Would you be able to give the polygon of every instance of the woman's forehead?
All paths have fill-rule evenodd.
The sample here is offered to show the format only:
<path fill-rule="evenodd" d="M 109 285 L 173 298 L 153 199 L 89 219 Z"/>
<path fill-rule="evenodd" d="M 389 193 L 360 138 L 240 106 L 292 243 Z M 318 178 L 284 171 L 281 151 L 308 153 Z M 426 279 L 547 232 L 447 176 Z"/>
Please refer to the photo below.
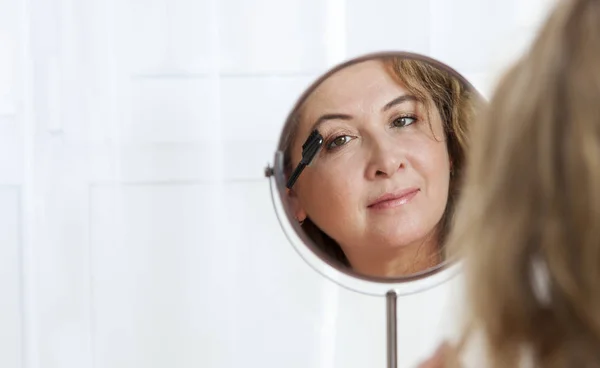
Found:
<path fill-rule="evenodd" d="M 305 113 L 309 113 L 313 110 L 325 109 L 348 108 L 354 108 L 361 104 L 375 104 L 381 100 L 390 97 L 394 98 L 399 95 L 408 93 L 405 87 L 392 77 L 381 60 L 370 60 L 354 64 L 336 72 L 323 81 L 308 97 L 304 103 L 302 109 Z"/>

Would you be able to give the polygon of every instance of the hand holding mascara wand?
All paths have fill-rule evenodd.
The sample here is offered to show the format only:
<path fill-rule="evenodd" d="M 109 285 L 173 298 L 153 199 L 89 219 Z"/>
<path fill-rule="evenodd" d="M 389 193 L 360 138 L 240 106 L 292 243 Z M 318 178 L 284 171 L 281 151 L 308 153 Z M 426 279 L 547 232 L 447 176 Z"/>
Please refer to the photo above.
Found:
<path fill-rule="evenodd" d="M 314 160 L 321 148 L 323 143 L 323 138 L 318 130 L 314 130 L 309 136 L 305 142 L 302 147 L 302 158 L 300 162 L 293 172 L 288 181 L 286 185 L 288 189 L 291 189 L 302 172 L 306 166 L 310 166 L 314 161 Z"/>

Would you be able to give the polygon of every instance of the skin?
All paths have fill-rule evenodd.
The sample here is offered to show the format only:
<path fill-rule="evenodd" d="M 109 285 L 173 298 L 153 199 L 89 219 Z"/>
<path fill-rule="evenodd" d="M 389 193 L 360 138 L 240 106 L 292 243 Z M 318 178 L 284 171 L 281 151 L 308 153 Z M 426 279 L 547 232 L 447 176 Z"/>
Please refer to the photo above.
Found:
<path fill-rule="evenodd" d="M 297 138 L 292 147 L 292 162 L 296 165 L 301 159 L 302 145 L 319 120 L 318 129 L 324 139 L 323 147 L 313 164 L 304 170 L 290 193 L 295 214 L 300 221 L 308 217 L 321 229 L 340 244 L 353 269 L 363 274 L 375 276 L 396 276 L 423 270 L 438 263 L 438 225 L 443 215 L 448 197 L 450 162 L 440 115 L 433 105 L 428 112 L 424 104 L 410 97 L 398 102 L 398 97 L 411 96 L 408 90 L 391 77 L 380 61 L 370 60 L 350 66 L 332 75 L 315 90 L 303 106 Z M 369 207 L 378 198 L 386 193 L 415 189 L 416 193 L 408 203 L 382 208 Z M 326 115 L 345 115 L 332 118 L 322 118 Z"/>
<path fill-rule="evenodd" d="M 443 343 L 445 344 L 440 345 L 431 357 L 425 361 L 423 361 L 417 368 L 443 368 L 447 366 L 446 362 L 450 353 L 451 353 L 452 349 L 447 343 Z"/>

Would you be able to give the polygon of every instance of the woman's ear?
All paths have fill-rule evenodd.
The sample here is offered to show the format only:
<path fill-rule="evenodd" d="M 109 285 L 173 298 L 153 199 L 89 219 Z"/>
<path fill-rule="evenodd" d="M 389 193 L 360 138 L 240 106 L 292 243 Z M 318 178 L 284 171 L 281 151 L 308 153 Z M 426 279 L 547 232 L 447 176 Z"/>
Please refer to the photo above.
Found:
<path fill-rule="evenodd" d="M 296 193 L 293 189 L 287 189 L 287 193 L 291 207 L 293 213 L 298 222 L 303 222 L 306 218 L 307 216 L 305 211 L 302 207 L 300 203 L 299 199 Z"/>

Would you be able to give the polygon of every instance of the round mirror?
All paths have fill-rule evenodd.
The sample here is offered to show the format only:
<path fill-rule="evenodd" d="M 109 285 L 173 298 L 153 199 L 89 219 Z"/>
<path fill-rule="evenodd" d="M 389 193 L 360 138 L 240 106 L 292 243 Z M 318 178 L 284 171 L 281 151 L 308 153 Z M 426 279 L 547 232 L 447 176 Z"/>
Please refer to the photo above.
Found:
<path fill-rule="evenodd" d="M 455 204 L 459 195 L 469 128 L 476 116 L 483 98 L 468 81 L 450 67 L 424 56 L 402 52 L 389 52 L 366 55 L 346 62 L 330 70 L 313 83 L 302 95 L 289 114 L 282 131 L 272 166 L 267 167 L 276 212 L 284 231 L 298 253 L 317 271 L 345 287 L 369 295 L 383 295 L 392 290 L 397 294 L 413 293 L 439 284 L 456 274 L 457 261 L 447 256 L 444 242 L 450 227 Z"/>

